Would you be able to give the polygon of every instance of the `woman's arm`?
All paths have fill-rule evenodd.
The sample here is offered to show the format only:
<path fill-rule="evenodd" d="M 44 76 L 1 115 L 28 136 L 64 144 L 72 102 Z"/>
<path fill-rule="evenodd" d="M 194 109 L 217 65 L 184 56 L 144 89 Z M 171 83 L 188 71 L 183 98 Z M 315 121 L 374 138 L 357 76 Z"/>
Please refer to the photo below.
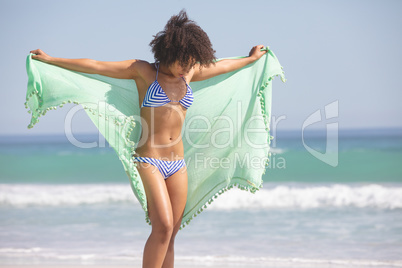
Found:
<path fill-rule="evenodd" d="M 80 72 L 94 74 L 98 74 L 115 78 L 128 79 L 134 79 L 139 76 L 138 71 L 140 66 L 144 62 L 137 60 L 130 60 L 115 62 L 108 62 L 100 61 L 89 59 L 74 59 L 58 58 L 52 57 L 48 55 L 38 48 L 37 50 L 30 51 L 30 53 L 37 54 L 32 56 L 32 58 L 67 69 Z"/>
<path fill-rule="evenodd" d="M 261 51 L 261 49 L 265 47 L 263 45 L 259 45 L 253 47 L 250 52 L 248 57 L 237 59 L 227 59 L 217 62 L 213 65 L 200 69 L 198 65 L 195 66 L 195 71 L 191 81 L 200 81 L 208 79 L 215 76 L 237 70 L 259 59 L 263 55 L 268 51 Z"/>

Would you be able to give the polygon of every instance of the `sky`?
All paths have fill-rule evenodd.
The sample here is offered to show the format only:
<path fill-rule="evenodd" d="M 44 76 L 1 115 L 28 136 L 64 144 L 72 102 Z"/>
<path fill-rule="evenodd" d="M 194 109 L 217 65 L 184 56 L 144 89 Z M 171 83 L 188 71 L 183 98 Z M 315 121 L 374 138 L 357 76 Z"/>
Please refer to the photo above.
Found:
<path fill-rule="evenodd" d="M 33 129 L 26 129 L 31 119 L 24 106 L 27 80 L 25 61 L 29 51 L 39 48 L 51 56 L 69 58 L 88 58 L 107 61 L 133 59 L 154 60 L 149 45 L 154 35 L 162 29 L 170 17 L 185 8 L 189 17 L 200 25 L 210 37 L 218 58 L 248 55 L 253 45 L 266 44 L 276 55 L 284 69 L 287 82 L 283 84 L 279 78 L 274 78 L 273 87 L 272 124 L 279 130 L 300 130 L 314 112 L 321 111 L 323 120 L 309 124 L 310 129 L 325 129 L 326 124 L 336 122 L 341 129 L 402 127 L 402 107 L 399 103 L 402 98 L 400 78 L 402 68 L 402 1 L 234 1 L 191 1 L 187 0 L 159 1 L 78 1 L 74 0 L 64 1 L 10 1 L 0 0 L 1 61 L 0 66 L 2 103 L 0 107 L 0 135 L 64 134 L 64 119 L 71 106 L 48 112 Z M 73 117 L 73 132 L 78 133 L 96 133 L 96 128 L 82 110 Z M 330 107 L 331 119 L 325 112 L 325 106 Z"/>

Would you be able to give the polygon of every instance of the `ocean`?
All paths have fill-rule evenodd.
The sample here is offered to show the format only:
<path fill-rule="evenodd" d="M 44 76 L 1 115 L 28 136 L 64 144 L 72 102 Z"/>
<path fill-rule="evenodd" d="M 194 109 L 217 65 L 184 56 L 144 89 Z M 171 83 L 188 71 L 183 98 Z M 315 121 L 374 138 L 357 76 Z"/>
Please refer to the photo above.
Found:
<path fill-rule="evenodd" d="M 234 188 L 220 196 L 177 235 L 175 251 L 177 263 L 206 266 L 306 267 L 402 267 L 402 129 L 358 129 L 339 131 L 337 148 L 329 150 L 325 131 L 308 131 L 302 136 L 296 131 L 278 131 L 272 141 L 270 165 L 263 177 L 264 187 L 254 194 Z M 128 178 L 114 151 L 107 144 L 87 149 L 74 147 L 64 136 L 0 136 L 0 265 L 138 265 L 141 261 L 143 248 L 151 228 L 145 221 L 145 215 L 131 191 Z M 81 135 L 76 138 L 82 142 L 99 142 L 99 135 Z"/>

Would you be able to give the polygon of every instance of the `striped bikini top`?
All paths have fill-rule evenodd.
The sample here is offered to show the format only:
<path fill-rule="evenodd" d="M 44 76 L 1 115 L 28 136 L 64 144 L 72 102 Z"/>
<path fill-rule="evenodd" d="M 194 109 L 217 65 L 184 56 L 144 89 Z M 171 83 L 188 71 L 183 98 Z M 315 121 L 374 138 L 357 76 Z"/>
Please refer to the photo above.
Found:
<path fill-rule="evenodd" d="M 184 78 L 185 77 L 182 77 L 186 85 L 187 90 L 186 94 L 182 99 L 178 101 L 170 100 L 160 85 L 157 80 L 159 68 L 159 63 L 157 66 L 157 72 L 155 81 L 148 88 L 141 107 L 159 107 L 171 102 L 179 102 L 183 107 L 187 109 L 192 105 L 193 101 L 193 93 L 191 88 L 186 82 Z"/>

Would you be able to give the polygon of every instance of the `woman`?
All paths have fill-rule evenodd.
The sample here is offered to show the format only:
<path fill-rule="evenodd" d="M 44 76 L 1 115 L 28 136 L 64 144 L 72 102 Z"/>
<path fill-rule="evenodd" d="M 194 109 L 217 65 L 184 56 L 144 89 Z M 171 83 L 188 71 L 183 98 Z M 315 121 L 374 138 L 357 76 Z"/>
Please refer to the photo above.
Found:
<path fill-rule="evenodd" d="M 180 227 L 187 198 L 187 174 L 184 159 L 184 153 L 181 135 L 182 128 L 187 109 L 191 109 L 193 98 L 190 81 L 200 81 L 241 68 L 259 59 L 267 51 L 260 51 L 263 45 L 253 47 L 246 58 L 223 60 L 215 63 L 215 52 L 207 35 L 195 22 L 189 20 L 185 11 L 181 11 L 177 16 L 172 16 L 166 25 L 164 31 L 159 32 L 150 43 L 156 62 L 152 64 L 142 60 L 129 60 L 118 62 L 105 62 L 88 59 L 68 59 L 51 57 L 39 49 L 31 51 L 33 58 L 71 70 L 87 73 L 98 74 L 115 78 L 128 79 L 134 79 L 138 89 L 142 123 L 149 127 L 144 127 L 133 160 L 137 162 L 137 168 L 143 183 L 147 198 L 148 213 L 152 226 L 152 231 L 145 245 L 143 256 L 143 267 L 173 267 L 174 261 L 174 243 L 175 237 Z"/>

